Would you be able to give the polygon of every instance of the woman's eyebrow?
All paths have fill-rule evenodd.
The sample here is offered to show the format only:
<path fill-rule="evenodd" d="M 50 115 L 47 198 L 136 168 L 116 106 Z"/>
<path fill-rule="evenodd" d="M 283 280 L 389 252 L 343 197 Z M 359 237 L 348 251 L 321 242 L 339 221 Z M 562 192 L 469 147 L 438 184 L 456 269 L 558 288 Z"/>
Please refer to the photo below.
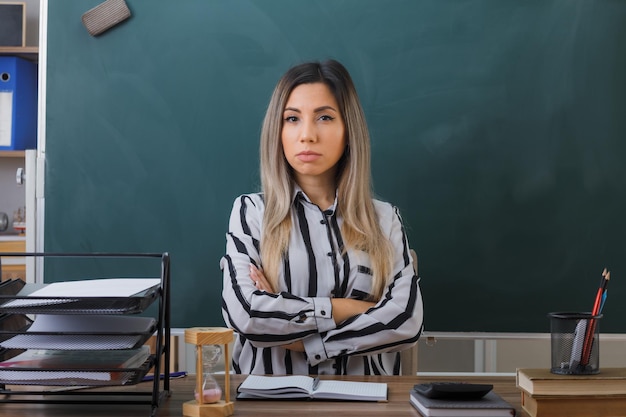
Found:
<path fill-rule="evenodd" d="M 337 112 L 337 110 L 333 107 L 329 105 L 324 105 L 326 106 L 321 106 L 313 110 L 315 113 L 327 110 L 331 110 Z M 300 113 L 302 111 L 298 109 L 293 107 L 287 107 L 284 109 L 284 113 L 286 111 L 292 111 Z"/>
<path fill-rule="evenodd" d="M 322 106 L 315 109 L 314 108 L 314 112 L 318 112 L 327 110 L 331 110 L 337 112 L 337 110 L 333 107 L 329 105 L 325 105 L 327 106 Z"/>

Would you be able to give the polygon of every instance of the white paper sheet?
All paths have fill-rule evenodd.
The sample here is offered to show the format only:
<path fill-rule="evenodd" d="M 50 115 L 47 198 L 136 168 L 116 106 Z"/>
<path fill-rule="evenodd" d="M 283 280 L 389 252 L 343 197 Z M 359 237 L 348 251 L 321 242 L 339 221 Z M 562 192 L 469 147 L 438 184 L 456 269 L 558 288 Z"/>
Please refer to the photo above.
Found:
<path fill-rule="evenodd" d="M 75 298 L 94 297 L 128 297 L 146 290 L 156 285 L 160 285 L 161 280 L 157 278 L 112 278 L 108 279 L 100 279 L 58 282 L 49 284 L 42 288 L 28 295 L 28 297 L 46 297 L 46 299 L 16 299 L 3 304 L 3 307 L 26 307 L 65 303 Z M 53 297 L 65 297 L 61 299 L 56 299 Z"/>

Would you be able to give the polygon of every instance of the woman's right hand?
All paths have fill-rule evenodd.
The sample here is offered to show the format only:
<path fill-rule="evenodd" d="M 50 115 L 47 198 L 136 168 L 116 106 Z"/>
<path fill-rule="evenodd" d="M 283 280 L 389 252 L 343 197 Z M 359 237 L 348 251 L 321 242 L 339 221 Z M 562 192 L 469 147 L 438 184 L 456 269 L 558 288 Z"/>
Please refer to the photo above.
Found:
<path fill-rule="evenodd" d="M 273 290 L 267 279 L 263 273 L 263 271 L 255 266 L 256 265 L 250 264 L 250 277 L 254 283 L 255 287 L 259 290 L 269 292 L 273 292 Z"/>

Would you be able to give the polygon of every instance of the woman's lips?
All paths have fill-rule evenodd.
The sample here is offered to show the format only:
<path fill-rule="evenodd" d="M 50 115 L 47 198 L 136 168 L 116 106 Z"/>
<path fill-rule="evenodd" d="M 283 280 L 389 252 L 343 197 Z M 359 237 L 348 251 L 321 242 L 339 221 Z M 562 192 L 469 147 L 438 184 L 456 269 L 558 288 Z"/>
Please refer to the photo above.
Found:
<path fill-rule="evenodd" d="M 303 152 L 299 153 L 296 156 L 300 161 L 305 162 L 311 162 L 319 158 L 321 155 L 317 153 L 308 151 Z"/>

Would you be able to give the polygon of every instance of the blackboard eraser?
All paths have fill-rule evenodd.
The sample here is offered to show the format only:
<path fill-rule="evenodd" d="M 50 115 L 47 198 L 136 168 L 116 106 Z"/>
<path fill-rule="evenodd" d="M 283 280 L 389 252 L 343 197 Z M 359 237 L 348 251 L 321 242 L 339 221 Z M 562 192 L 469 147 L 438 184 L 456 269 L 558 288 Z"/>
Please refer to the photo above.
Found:
<path fill-rule="evenodd" d="M 107 0 L 94 8 L 86 12 L 82 16 L 82 21 L 90 35 L 97 36 L 121 22 L 129 18 L 131 14 L 125 0 Z"/>

